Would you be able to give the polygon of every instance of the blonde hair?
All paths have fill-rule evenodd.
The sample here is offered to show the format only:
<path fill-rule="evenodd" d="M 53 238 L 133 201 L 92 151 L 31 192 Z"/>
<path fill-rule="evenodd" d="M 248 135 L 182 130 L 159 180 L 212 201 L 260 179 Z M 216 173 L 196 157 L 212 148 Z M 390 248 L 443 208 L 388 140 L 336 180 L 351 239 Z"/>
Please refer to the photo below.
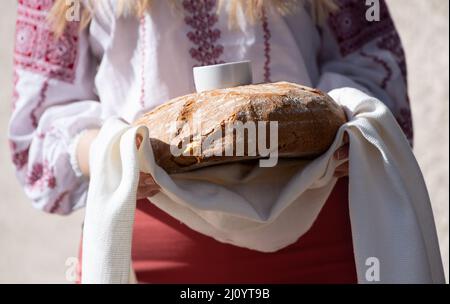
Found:
<path fill-rule="evenodd" d="M 230 5 L 229 23 L 232 28 L 236 21 L 238 8 L 242 7 L 245 14 L 252 24 L 261 14 L 264 6 L 269 5 L 273 7 L 283 15 L 287 14 L 295 10 L 297 5 L 301 0 L 228 0 Z M 153 0 L 118 0 L 116 15 L 133 15 L 140 18 L 151 6 Z M 51 10 L 49 16 L 49 20 L 52 24 L 54 31 L 58 36 L 62 34 L 67 24 L 66 14 L 68 7 L 65 0 L 56 0 L 54 5 Z M 312 15 L 316 24 L 321 24 L 326 18 L 329 13 L 339 9 L 334 0 L 302 0 L 310 2 Z M 95 9 L 95 5 L 104 0 L 88 0 L 82 8 L 80 26 L 80 30 L 88 25 Z M 227 0 L 219 0 L 218 10 L 224 5 Z M 177 0 L 172 0 L 171 3 L 175 5 Z"/>

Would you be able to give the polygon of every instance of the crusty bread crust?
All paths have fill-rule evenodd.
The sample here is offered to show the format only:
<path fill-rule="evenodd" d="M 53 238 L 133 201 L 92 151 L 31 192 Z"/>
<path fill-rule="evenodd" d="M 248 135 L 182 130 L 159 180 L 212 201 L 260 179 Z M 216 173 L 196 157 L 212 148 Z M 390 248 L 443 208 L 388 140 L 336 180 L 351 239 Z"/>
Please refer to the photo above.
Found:
<path fill-rule="evenodd" d="M 207 138 L 216 135 L 227 143 L 233 143 L 236 138 L 235 134 L 231 134 L 224 131 L 226 125 L 238 121 L 243 123 L 261 121 L 265 122 L 278 121 L 278 157 L 315 157 L 326 151 L 332 143 L 338 129 L 346 120 L 344 111 L 326 94 L 318 90 L 292 83 L 284 82 L 271 83 L 241 86 L 232 88 L 214 90 L 182 96 L 171 100 L 145 114 L 133 124 L 138 125 L 146 125 L 149 129 L 151 142 L 157 164 L 170 173 L 183 172 L 206 166 L 227 162 L 261 158 L 259 151 L 254 155 L 249 155 L 247 148 L 242 156 L 224 156 L 227 145 L 209 146 L 199 154 L 174 156 L 169 149 L 171 144 L 180 147 L 183 141 L 187 144 L 185 148 L 192 152 L 199 151 L 194 149 L 202 146 Z M 192 122 L 197 123 L 200 118 L 202 126 L 196 130 Z"/>

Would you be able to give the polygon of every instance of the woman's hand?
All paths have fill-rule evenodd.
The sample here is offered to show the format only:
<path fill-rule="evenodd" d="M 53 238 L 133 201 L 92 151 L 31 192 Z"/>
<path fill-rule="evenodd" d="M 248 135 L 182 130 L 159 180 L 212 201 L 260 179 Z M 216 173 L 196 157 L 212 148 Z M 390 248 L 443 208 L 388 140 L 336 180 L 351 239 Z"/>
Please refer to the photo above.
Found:
<path fill-rule="evenodd" d="M 148 197 L 151 197 L 155 195 L 159 192 L 160 192 L 160 188 L 156 183 L 151 175 L 146 173 L 140 172 L 140 176 L 139 181 L 137 192 L 137 199 L 144 199 Z M 142 142 L 142 138 L 139 134 L 136 138 L 136 145 L 139 150 L 139 148 Z"/>
<path fill-rule="evenodd" d="M 341 160 L 348 159 L 349 153 L 349 146 L 348 141 L 349 143 L 348 134 L 346 133 L 345 132 L 343 140 L 344 144 L 336 150 L 333 156 L 336 160 Z M 348 160 L 343 163 L 337 167 L 334 173 L 334 176 L 338 178 L 346 176 L 348 176 L 349 170 Z"/>
<path fill-rule="evenodd" d="M 90 175 L 89 164 L 89 153 L 91 145 L 94 140 L 97 136 L 100 130 L 98 129 L 90 129 L 82 133 L 81 137 L 78 142 L 76 149 L 77 160 L 79 169 L 85 177 Z"/>
<path fill-rule="evenodd" d="M 77 150 L 77 157 L 78 165 L 81 171 L 85 176 L 89 176 L 90 172 L 89 167 L 89 151 L 92 143 L 98 134 L 100 129 L 87 130 L 87 131 L 83 133 L 78 143 Z M 137 199 L 141 199 L 153 196 L 159 192 L 160 188 L 155 182 L 151 175 L 141 172 L 140 175 L 137 193 Z M 136 139 L 136 145 L 138 149 L 142 141 L 142 137 L 138 136 Z"/>
<path fill-rule="evenodd" d="M 137 199 L 144 199 L 148 197 L 151 197 L 155 195 L 160 192 L 160 188 L 156 183 L 150 174 L 148 174 L 141 172 L 140 175 L 138 187 L 137 192 Z"/>

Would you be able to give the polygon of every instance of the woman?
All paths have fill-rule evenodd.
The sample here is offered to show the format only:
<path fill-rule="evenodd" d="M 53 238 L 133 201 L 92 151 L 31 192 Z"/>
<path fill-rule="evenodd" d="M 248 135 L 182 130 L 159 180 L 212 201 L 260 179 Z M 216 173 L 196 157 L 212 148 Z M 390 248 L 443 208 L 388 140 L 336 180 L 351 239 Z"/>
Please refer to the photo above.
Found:
<path fill-rule="evenodd" d="M 370 22 L 365 19 L 367 8 L 363 1 L 351 0 L 282 1 L 278 0 L 230 1 L 196 0 L 153 1 L 143 0 L 120 0 L 84 1 L 81 22 L 67 22 L 66 0 L 19 0 L 14 60 L 15 92 L 9 135 L 13 159 L 19 179 L 35 207 L 50 213 L 67 214 L 84 206 L 89 182 L 89 166 L 88 157 L 91 144 L 106 117 L 117 116 L 130 123 L 142 114 L 171 98 L 193 92 L 192 67 L 247 59 L 252 61 L 254 82 L 266 82 L 284 80 L 316 87 L 324 91 L 342 87 L 352 87 L 365 91 L 385 102 L 397 118 L 407 137 L 412 141 L 412 128 L 406 86 L 406 71 L 404 55 L 399 38 L 384 2 L 380 1 L 380 21 Z M 149 203 L 147 199 L 159 191 L 151 176 L 141 175 L 133 240 L 133 266 L 139 282 L 172 283 L 283 283 L 355 283 L 356 277 L 348 212 L 347 177 L 348 164 L 336 169 L 336 176 L 341 177 L 312 228 L 295 243 L 275 253 L 262 253 L 217 242 L 186 227 Z M 347 159 L 348 147 L 343 145 L 334 155 L 339 159 Z"/>

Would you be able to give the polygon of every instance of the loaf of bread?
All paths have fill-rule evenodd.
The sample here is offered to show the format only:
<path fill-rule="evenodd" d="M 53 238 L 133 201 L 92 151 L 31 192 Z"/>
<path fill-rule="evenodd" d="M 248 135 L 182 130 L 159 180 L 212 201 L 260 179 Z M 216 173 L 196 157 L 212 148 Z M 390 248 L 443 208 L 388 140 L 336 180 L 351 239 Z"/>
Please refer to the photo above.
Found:
<path fill-rule="evenodd" d="M 266 140 L 266 148 L 271 143 L 270 122 L 277 122 L 276 149 L 280 158 L 289 157 L 313 158 L 325 152 L 332 143 L 338 129 L 346 120 L 344 111 L 326 94 L 318 90 L 287 82 L 279 82 L 243 86 L 196 93 L 174 98 L 145 114 L 135 122 L 135 125 L 146 125 L 149 130 L 151 143 L 157 164 L 169 173 L 183 172 L 206 166 L 229 162 L 264 158 L 258 146 L 258 141 Z M 238 125 L 239 122 L 247 127 L 249 122 L 255 125 L 257 137 L 250 137 L 250 132 L 238 135 L 236 131 L 227 132 L 230 125 Z M 237 149 L 238 143 L 244 144 L 244 151 Z M 252 150 L 249 144 L 254 144 L 257 148 Z M 259 129 L 258 121 L 261 126 L 266 128 Z"/>

